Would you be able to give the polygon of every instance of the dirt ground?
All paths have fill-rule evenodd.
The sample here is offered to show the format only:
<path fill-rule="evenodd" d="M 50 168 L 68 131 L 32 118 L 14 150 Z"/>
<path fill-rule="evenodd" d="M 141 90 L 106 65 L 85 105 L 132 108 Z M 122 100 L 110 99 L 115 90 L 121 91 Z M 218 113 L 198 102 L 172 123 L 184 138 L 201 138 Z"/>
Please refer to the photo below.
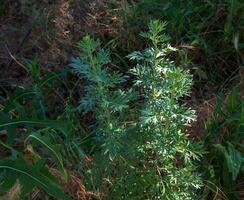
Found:
<path fill-rule="evenodd" d="M 23 82 L 26 72 L 22 64 L 25 59 L 31 59 L 36 58 L 39 62 L 43 71 L 62 69 L 66 67 L 72 57 L 75 43 L 81 39 L 86 34 L 96 34 L 99 23 L 99 15 L 102 15 L 104 5 L 102 1 L 86 1 L 82 0 L 74 1 L 59 0 L 53 1 L 34 1 L 36 2 L 25 0 L 9 0 L 0 5 L 0 63 L 1 67 L 0 80 L 0 84 L 14 84 Z M 106 30 L 105 28 L 99 30 L 99 34 L 103 34 Z M 97 16 L 92 16 L 94 12 Z M 100 12 L 95 11 L 100 10 Z"/>

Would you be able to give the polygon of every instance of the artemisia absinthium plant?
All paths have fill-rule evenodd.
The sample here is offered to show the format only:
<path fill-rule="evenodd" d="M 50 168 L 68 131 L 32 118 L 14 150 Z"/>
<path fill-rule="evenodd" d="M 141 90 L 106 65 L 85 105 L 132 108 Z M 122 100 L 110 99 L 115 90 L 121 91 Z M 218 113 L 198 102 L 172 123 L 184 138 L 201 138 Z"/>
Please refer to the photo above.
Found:
<path fill-rule="evenodd" d="M 118 85 L 126 81 L 126 76 L 116 72 L 110 74 L 107 66 L 111 61 L 109 51 L 101 48 L 99 41 L 93 39 L 87 35 L 79 42 L 77 46 L 80 51 L 79 57 L 73 59 L 71 66 L 76 73 L 87 81 L 85 89 L 86 96 L 82 98 L 78 107 L 83 113 L 92 112 L 96 121 L 92 127 L 91 130 L 96 136 L 102 144 L 103 153 L 108 154 L 108 158 L 112 161 L 117 155 L 121 146 L 121 138 L 125 135 L 126 129 L 124 119 L 123 110 L 128 108 L 128 102 L 133 98 L 133 94 L 131 90 L 125 92 L 117 89 Z"/>
<path fill-rule="evenodd" d="M 201 150 L 200 146 L 190 141 L 185 132 L 186 128 L 195 118 L 195 113 L 180 101 L 182 97 L 189 94 L 192 84 L 192 77 L 188 71 L 176 66 L 173 62 L 166 58 L 168 53 L 177 50 L 170 46 L 167 42 L 169 38 L 163 33 L 166 24 L 156 20 L 149 23 L 149 31 L 141 33 L 141 36 L 149 40 L 151 44 L 148 48 L 141 52 L 136 51 L 129 55 L 129 58 L 137 62 L 137 66 L 130 71 L 136 76 L 135 87 L 139 89 L 144 102 L 140 109 L 140 114 L 137 127 L 143 138 L 143 144 L 137 147 L 142 163 L 142 167 L 138 170 L 141 175 L 141 179 L 151 180 L 144 189 L 145 199 L 190 200 L 196 200 L 197 189 L 201 188 L 201 180 L 200 176 L 196 171 L 195 161 L 199 160 L 201 156 Z M 141 186 L 137 182 L 137 187 Z"/>
<path fill-rule="evenodd" d="M 178 67 L 171 61 L 167 59 L 167 54 L 175 50 L 167 43 L 168 37 L 162 33 L 166 25 L 159 21 L 152 21 L 149 26 L 149 32 L 140 34 L 152 42 L 150 47 L 141 52 L 134 52 L 128 56 L 139 64 L 131 72 L 136 79 L 134 88 L 126 92 L 117 89 L 127 79 L 121 73 L 109 73 L 106 68 L 110 61 L 109 52 L 100 47 L 100 43 L 87 36 L 77 45 L 80 50 L 80 56 L 72 61 L 71 66 L 76 73 L 87 80 L 86 95 L 80 102 L 79 109 L 85 113 L 91 110 L 97 122 L 90 130 L 101 140 L 102 156 L 96 167 L 100 172 L 100 176 L 96 176 L 95 170 L 91 173 L 95 190 L 98 186 L 95 179 L 106 179 L 109 184 L 109 189 L 103 188 L 99 190 L 105 192 L 107 199 L 144 199 L 191 200 L 196 199 L 196 192 L 201 186 L 201 178 L 197 172 L 194 162 L 200 158 L 201 153 L 198 149 L 198 145 L 191 142 L 187 137 L 185 130 L 195 118 L 194 111 L 180 102 L 180 98 L 189 94 L 192 83 L 192 77 L 189 72 Z M 132 90 L 137 90 L 141 95 L 140 100 L 130 108 L 128 105 L 136 96 Z M 106 161 L 106 157 L 111 159 Z M 101 175 L 102 171 L 106 173 Z M 105 170 L 109 168 L 113 170 Z"/>

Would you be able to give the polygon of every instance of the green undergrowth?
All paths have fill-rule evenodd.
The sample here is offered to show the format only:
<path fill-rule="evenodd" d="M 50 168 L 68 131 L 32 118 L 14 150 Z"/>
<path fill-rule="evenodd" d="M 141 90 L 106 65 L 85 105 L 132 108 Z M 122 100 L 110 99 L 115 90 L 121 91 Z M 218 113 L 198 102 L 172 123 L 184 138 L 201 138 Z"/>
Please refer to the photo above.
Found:
<path fill-rule="evenodd" d="M 242 191 L 241 186 L 243 181 L 244 163 L 244 151 L 243 147 L 244 125 L 244 100 L 239 97 L 235 89 L 234 88 L 226 98 L 220 97 L 213 114 L 208 119 L 206 132 L 202 139 L 208 152 L 206 156 L 206 170 L 205 178 L 206 180 L 206 185 L 204 193 L 205 198 L 211 198 L 229 199 L 234 200 L 241 199 Z"/>
<path fill-rule="evenodd" d="M 4 102 L 1 106 L 0 115 L 1 158 L 0 163 L 0 192 L 1 196 L 15 187 L 17 183 L 21 185 L 18 198 L 27 198 L 29 194 L 33 189 L 40 188 L 50 195 L 58 199 L 70 199 L 63 191 L 61 182 L 61 178 L 65 183 L 68 178 L 66 167 L 72 164 L 77 163 L 76 159 L 81 161 L 84 156 L 83 152 L 79 146 L 79 137 L 75 135 L 76 131 L 76 123 L 75 118 L 71 112 L 72 108 L 67 104 L 62 114 L 54 118 L 48 115 L 49 109 L 46 103 L 49 94 L 55 87 L 59 87 L 62 82 L 62 78 L 67 74 L 62 72 L 58 73 L 51 72 L 43 76 L 41 75 L 39 66 L 36 60 L 25 62 L 27 72 L 31 77 L 31 83 L 27 86 L 16 86 L 13 93 L 6 92 Z M 51 173 L 51 168 L 55 168 L 61 174 L 59 179 Z M 8 196 L 2 198 L 8 198 Z"/>
<path fill-rule="evenodd" d="M 146 41 L 137 37 L 141 30 L 145 29 L 147 23 L 152 19 L 159 19 L 167 21 L 168 25 L 166 31 L 171 38 L 171 43 L 179 49 L 173 60 L 191 70 L 195 78 L 195 85 L 199 90 L 203 90 L 206 84 L 216 90 L 222 86 L 229 77 L 233 78 L 237 74 L 239 66 L 243 66 L 243 56 L 241 52 L 243 52 L 243 13 L 244 5 L 242 1 L 238 0 L 202 1 L 188 1 L 174 0 L 170 1 L 164 0 L 139 0 L 137 1 L 122 1 L 114 2 L 114 6 L 120 8 L 120 13 L 114 8 L 114 15 L 119 16 L 120 20 L 116 25 L 118 30 L 115 35 L 114 44 L 119 52 L 125 52 L 125 55 L 136 47 L 140 49 L 146 45 Z M 110 13 L 113 13 L 113 9 L 111 9 Z"/>

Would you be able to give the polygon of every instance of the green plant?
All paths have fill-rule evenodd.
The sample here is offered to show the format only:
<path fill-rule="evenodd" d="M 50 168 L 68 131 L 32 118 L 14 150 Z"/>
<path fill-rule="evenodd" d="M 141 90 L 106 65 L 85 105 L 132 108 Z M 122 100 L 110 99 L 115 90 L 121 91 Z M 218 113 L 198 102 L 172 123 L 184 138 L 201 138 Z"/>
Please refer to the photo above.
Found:
<path fill-rule="evenodd" d="M 210 182 L 205 183 L 209 186 L 205 189 L 205 195 L 219 196 L 224 199 L 239 199 L 238 188 L 237 189 L 238 182 L 238 178 L 242 177 L 243 175 L 244 157 L 242 139 L 243 141 L 244 119 L 244 101 L 240 98 L 238 96 L 235 90 L 232 90 L 225 101 L 223 103 L 223 97 L 217 104 L 216 108 L 214 112 L 207 123 L 207 131 L 204 137 L 204 141 L 206 148 L 209 152 L 206 156 L 207 167 L 207 173 L 206 177 L 208 177 Z M 217 192 L 213 185 L 215 185 L 222 192 Z"/>
<path fill-rule="evenodd" d="M 126 80 L 126 77 L 119 73 L 109 73 L 105 66 L 111 62 L 109 53 L 107 50 L 101 49 L 99 41 L 94 40 L 89 36 L 85 36 L 77 46 L 80 50 L 80 54 L 78 58 L 74 59 L 70 65 L 77 74 L 86 79 L 88 83 L 85 88 L 86 94 L 81 100 L 79 104 L 78 110 L 82 111 L 83 113 L 92 112 L 96 121 L 94 126 L 92 126 L 91 132 L 94 132 L 98 140 L 100 140 L 102 145 L 104 154 L 108 154 L 111 161 L 116 157 L 121 145 L 120 142 L 121 138 L 125 133 L 124 113 L 122 111 L 128 107 L 128 103 L 133 97 L 131 90 L 127 92 L 121 90 L 117 90 L 116 87 L 121 84 Z"/>
<path fill-rule="evenodd" d="M 81 52 L 79 57 L 73 60 L 71 66 L 76 73 L 87 79 L 86 95 L 80 102 L 79 108 L 85 113 L 92 111 L 95 121 L 90 130 L 100 141 L 101 150 L 94 154 L 96 165 L 89 175 L 95 191 L 99 186 L 108 199 L 195 199 L 197 189 L 201 188 L 201 179 L 196 170 L 195 161 L 199 160 L 201 155 L 201 147 L 188 139 L 184 131 L 186 127 L 195 119 L 194 111 L 179 102 L 181 97 L 188 94 L 192 83 L 192 78 L 188 71 L 176 67 L 174 63 L 167 59 L 167 55 L 175 49 L 168 44 L 168 36 L 162 33 L 165 28 L 165 24 L 158 21 L 152 21 L 149 26 L 150 31 L 140 34 L 152 43 L 148 48 L 141 52 L 134 52 L 128 56 L 139 63 L 131 72 L 136 79 L 134 87 L 126 92 L 116 89 L 126 80 L 124 76 L 118 73 L 108 73 L 108 65 L 110 61 L 107 51 L 100 48 L 100 43 L 87 36 L 77 45 Z M 136 89 L 140 95 L 141 103 L 135 94 Z M 137 101 L 132 101 L 136 97 Z"/>
<path fill-rule="evenodd" d="M 18 182 L 20 186 L 21 197 L 25 197 L 33 188 L 37 187 L 44 190 L 50 195 L 60 199 L 70 199 L 62 190 L 62 186 L 59 180 L 49 172 L 49 168 L 44 157 L 51 157 L 51 163 L 59 169 L 65 181 L 67 180 L 68 176 L 67 172 L 64 166 L 63 155 L 66 155 L 67 159 L 69 154 L 66 150 L 67 146 L 74 151 L 74 138 L 72 135 L 72 128 L 70 124 L 71 120 L 67 121 L 68 117 L 66 113 L 58 119 L 49 119 L 47 113 L 48 109 L 45 103 L 45 97 L 43 94 L 44 88 L 52 87 L 55 79 L 59 78 L 61 74 L 51 73 L 43 77 L 41 75 L 38 63 L 35 61 L 26 61 L 26 69 L 31 75 L 33 81 L 30 86 L 26 88 L 17 85 L 14 94 L 8 95 L 0 111 L 0 134 L 1 139 L 0 144 L 5 148 L 1 150 L 2 156 L 0 162 L 0 177 L 1 181 L 0 194 L 2 195 L 10 190 Z"/>
<path fill-rule="evenodd" d="M 175 66 L 174 62 L 169 60 L 167 56 L 169 53 L 176 50 L 168 44 L 168 36 L 162 33 L 165 29 L 165 23 L 156 20 L 150 22 L 149 31 L 141 33 L 141 36 L 149 40 L 151 44 L 148 48 L 141 52 L 135 52 L 129 55 L 130 59 L 136 60 L 138 64 L 132 71 L 136 78 L 135 85 L 141 89 L 141 95 L 144 99 L 144 103 L 140 109 L 139 120 L 137 124 L 139 131 L 144 138 L 144 142 L 137 148 L 144 160 L 148 160 L 148 166 L 141 172 L 146 176 L 143 171 L 152 171 L 149 175 L 151 180 L 156 180 L 150 186 L 149 191 L 145 194 L 150 194 L 150 189 L 155 192 L 146 198 L 151 199 L 195 199 L 197 189 L 201 188 L 201 178 L 196 172 L 196 166 L 193 160 L 198 160 L 202 153 L 195 147 L 199 147 L 188 139 L 184 131 L 186 127 L 195 119 L 194 111 L 188 108 L 183 104 L 179 102 L 181 97 L 188 95 L 192 84 L 192 78 L 189 72 Z"/>

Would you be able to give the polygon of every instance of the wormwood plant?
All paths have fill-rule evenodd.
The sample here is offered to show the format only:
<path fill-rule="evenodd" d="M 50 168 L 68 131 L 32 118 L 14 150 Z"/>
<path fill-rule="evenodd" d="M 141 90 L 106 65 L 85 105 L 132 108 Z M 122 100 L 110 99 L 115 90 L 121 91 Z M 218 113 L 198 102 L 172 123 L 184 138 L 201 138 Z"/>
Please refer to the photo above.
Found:
<path fill-rule="evenodd" d="M 143 159 L 144 165 L 139 171 L 143 176 L 152 181 L 148 185 L 144 192 L 145 192 L 147 199 L 170 199 L 174 200 L 189 199 L 196 199 L 196 192 L 201 186 L 201 179 L 198 173 L 196 173 L 196 166 L 193 161 L 200 158 L 201 152 L 198 145 L 189 140 L 185 132 L 185 128 L 195 119 L 194 111 L 190 109 L 185 105 L 180 102 L 180 98 L 189 94 L 192 83 L 192 77 L 189 72 L 175 66 L 174 62 L 167 59 L 167 54 L 176 50 L 170 46 L 167 42 L 169 38 L 161 32 L 165 30 L 165 23 L 158 21 L 151 21 L 148 32 L 141 33 L 141 36 L 149 40 L 151 44 L 148 48 L 141 52 L 136 51 L 129 55 L 129 59 L 137 61 L 137 66 L 130 71 L 136 76 L 135 84 L 141 91 L 141 95 L 144 99 L 144 102 L 140 109 L 139 119 L 137 123 L 137 128 L 143 138 L 143 143 L 136 148 Z"/>
<path fill-rule="evenodd" d="M 102 150 L 101 158 L 95 167 L 105 173 L 98 177 L 92 173 L 92 178 L 95 190 L 98 186 L 94 180 L 102 178 L 109 183 L 99 190 L 107 192 L 107 199 L 159 199 L 182 200 L 196 199 L 196 192 L 201 186 L 201 177 L 196 171 L 195 161 L 200 159 L 201 153 L 199 146 L 188 139 L 184 129 L 195 119 L 194 111 L 179 101 L 181 97 L 188 95 L 192 84 L 192 78 L 189 72 L 175 66 L 173 62 L 167 59 L 167 54 L 176 50 L 167 43 L 169 38 L 161 32 L 165 30 L 165 24 L 159 21 L 152 21 L 149 26 L 149 31 L 140 35 L 149 40 L 152 44 L 142 52 L 136 51 L 129 55 L 130 59 L 137 62 L 137 66 L 131 70 L 132 78 L 136 79 L 133 88 L 127 92 L 117 89 L 126 80 L 124 76 L 118 73 L 109 73 L 106 67 L 110 62 L 109 55 L 106 50 L 101 49 L 99 42 L 94 40 L 87 36 L 77 45 L 81 52 L 79 57 L 73 60 L 71 66 L 76 73 L 87 80 L 86 95 L 80 102 L 79 108 L 85 112 L 92 111 L 96 121 L 89 129 L 100 139 Z M 133 103 L 133 96 L 137 97 L 139 102 Z M 136 89 L 140 95 L 139 99 L 135 93 Z M 129 103 L 134 106 L 129 107 Z M 103 170 L 109 168 L 113 170 Z"/>
<path fill-rule="evenodd" d="M 125 135 L 126 131 L 125 117 L 123 111 L 128 108 L 128 102 L 134 98 L 132 90 L 124 91 L 116 88 L 126 80 L 126 77 L 119 73 L 110 73 L 106 66 L 111 62 L 110 55 L 108 51 L 100 47 L 100 42 L 91 38 L 90 36 L 85 36 L 77 46 L 80 51 L 79 57 L 74 59 L 70 65 L 76 73 L 87 80 L 87 84 L 85 88 L 86 96 L 80 100 L 78 109 L 84 113 L 92 112 L 96 122 L 91 128 L 91 132 L 95 133 L 96 137 L 101 144 L 102 150 L 104 154 L 108 154 L 109 160 L 114 160 L 120 150 L 121 144 L 121 138 Z"/>

